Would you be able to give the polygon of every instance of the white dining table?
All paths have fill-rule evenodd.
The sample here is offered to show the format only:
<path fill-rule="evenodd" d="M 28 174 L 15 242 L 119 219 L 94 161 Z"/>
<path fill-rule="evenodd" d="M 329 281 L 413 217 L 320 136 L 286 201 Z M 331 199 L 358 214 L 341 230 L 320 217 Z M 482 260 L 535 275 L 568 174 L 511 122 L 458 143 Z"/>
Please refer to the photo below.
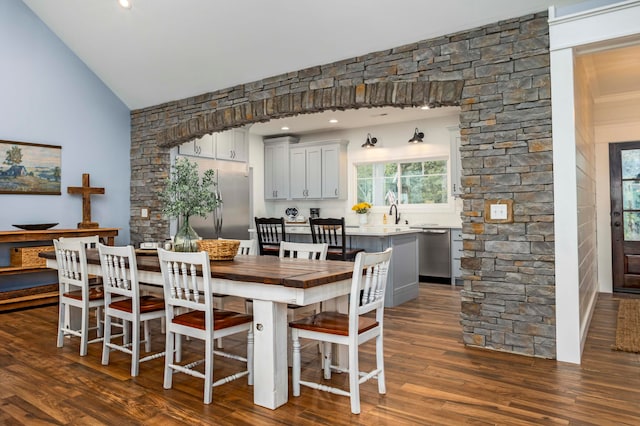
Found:
<path fill-rule="evenodd" d="M 287 328 L 287 304 L 304 306 L 322 302 L 325 309 L 347 312 L 353 263 L 340 261 L 326 261 L 295 259 L 280 259 L 274 256 L 237 256 L 233 261 L 211 261 L 211 270 L 214 293 L 253 299 L 254 335 L 254 404 L 274 410 L 288 401 Z M 163 280 L 157 256 L 137 256 L 139 282 L 162 288 Z M 97 251 L 87 250 L 88 274 L 102 275 Z M 56 269 L 57 265 L 53 251 L 40 254 L 46 258 L 47 267 Z M 344 358 L 340 356 L 340 363 L 344 364 Z"/>

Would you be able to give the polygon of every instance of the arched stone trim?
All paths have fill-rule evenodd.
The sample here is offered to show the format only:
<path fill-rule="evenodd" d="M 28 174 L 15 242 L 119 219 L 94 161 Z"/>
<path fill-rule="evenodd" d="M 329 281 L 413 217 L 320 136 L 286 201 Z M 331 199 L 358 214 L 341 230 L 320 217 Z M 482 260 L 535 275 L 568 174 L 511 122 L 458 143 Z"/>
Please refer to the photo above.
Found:
<path fill-rule="evenodd" d="M 428 105 L 432 107 L 445 106 L 454 106 L 460 104 L 464 82 L 460 80 L 450 81 L 405 81 L 366 83 L 350 86 L 341 86 L 322 89 L 311 89 L 301 92 L 283 94 L 272 98 L 254 100 L 206 113 L 163 130 L 157 134 L 156 141 L 161 147 L 172 147 L 207 134 L 222 131 L 252 123 L 261 122 L 303 114 L 315 113 L 327 110 L 339 110 L 391 106 L 401 108 Z"/>

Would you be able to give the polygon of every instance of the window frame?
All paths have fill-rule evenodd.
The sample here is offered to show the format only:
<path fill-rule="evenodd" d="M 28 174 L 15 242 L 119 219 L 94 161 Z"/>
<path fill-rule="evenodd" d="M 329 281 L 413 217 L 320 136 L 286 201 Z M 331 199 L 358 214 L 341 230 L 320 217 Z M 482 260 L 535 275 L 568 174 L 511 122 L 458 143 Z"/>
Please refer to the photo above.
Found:
<path fill-rule="evenodd" d="M 383 164 L 394 163 L 399 165 L 402 163 L 412 163 L 432 161 L 446 161 L 446 170 L 447 174 L 446 183 L 446 202 L 435 204 L 428 203 L 412 204 L 408 204 L 398 203 L 398 207 L 403 211 L 408 212 L 442 213 L 454 211 L 454 198 L 451 192 L 451 180 L 452 166 L 450 156 L 445 154 L 430 156 L 391 158 L 382 160 L 378 159 L 367 161 L 357 161 L 352 163 L 353 171 L 353 181 L 352 204 L 357 203 L 358 179 L 358 166 L 374 164 Z M 389 208 L 389 203 L 382 205 L 373 205 L 371 211 L 377 213 L 387 213 Z"/>

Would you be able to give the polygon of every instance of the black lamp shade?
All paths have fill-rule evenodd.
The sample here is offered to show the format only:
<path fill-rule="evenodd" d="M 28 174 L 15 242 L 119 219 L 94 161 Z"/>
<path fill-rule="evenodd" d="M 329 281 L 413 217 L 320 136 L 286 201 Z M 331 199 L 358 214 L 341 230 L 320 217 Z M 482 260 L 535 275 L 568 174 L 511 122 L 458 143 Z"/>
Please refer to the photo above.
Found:
<path fill-rule="evenodd" d="M 414 134 L 412 138 L 407 142 L 412 143 L 421 143 L 423 142 L 424 134 L 423 132 L 419 132 L 418 128 L 415 128 Z"/>
<path fill-rule="evenodd" d="M 377 138 L 371 136 L 370 132 L 367 136 L 366 142 L 365 143 L 360 146 L 366 149 L 374 147 L 377 142 Z"/>

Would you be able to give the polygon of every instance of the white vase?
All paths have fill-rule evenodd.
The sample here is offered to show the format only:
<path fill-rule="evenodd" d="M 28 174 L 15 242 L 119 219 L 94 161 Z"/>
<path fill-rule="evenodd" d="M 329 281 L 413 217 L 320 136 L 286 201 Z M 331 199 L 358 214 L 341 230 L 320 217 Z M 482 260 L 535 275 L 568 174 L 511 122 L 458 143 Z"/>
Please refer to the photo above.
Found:
<path fill-rule="evenodd" d="M 365 214 L 358 214 L 359 220 L 360 227 L 361 226 L 366 225 L 368 222 L 368 214 L 364 213 Z"/>

